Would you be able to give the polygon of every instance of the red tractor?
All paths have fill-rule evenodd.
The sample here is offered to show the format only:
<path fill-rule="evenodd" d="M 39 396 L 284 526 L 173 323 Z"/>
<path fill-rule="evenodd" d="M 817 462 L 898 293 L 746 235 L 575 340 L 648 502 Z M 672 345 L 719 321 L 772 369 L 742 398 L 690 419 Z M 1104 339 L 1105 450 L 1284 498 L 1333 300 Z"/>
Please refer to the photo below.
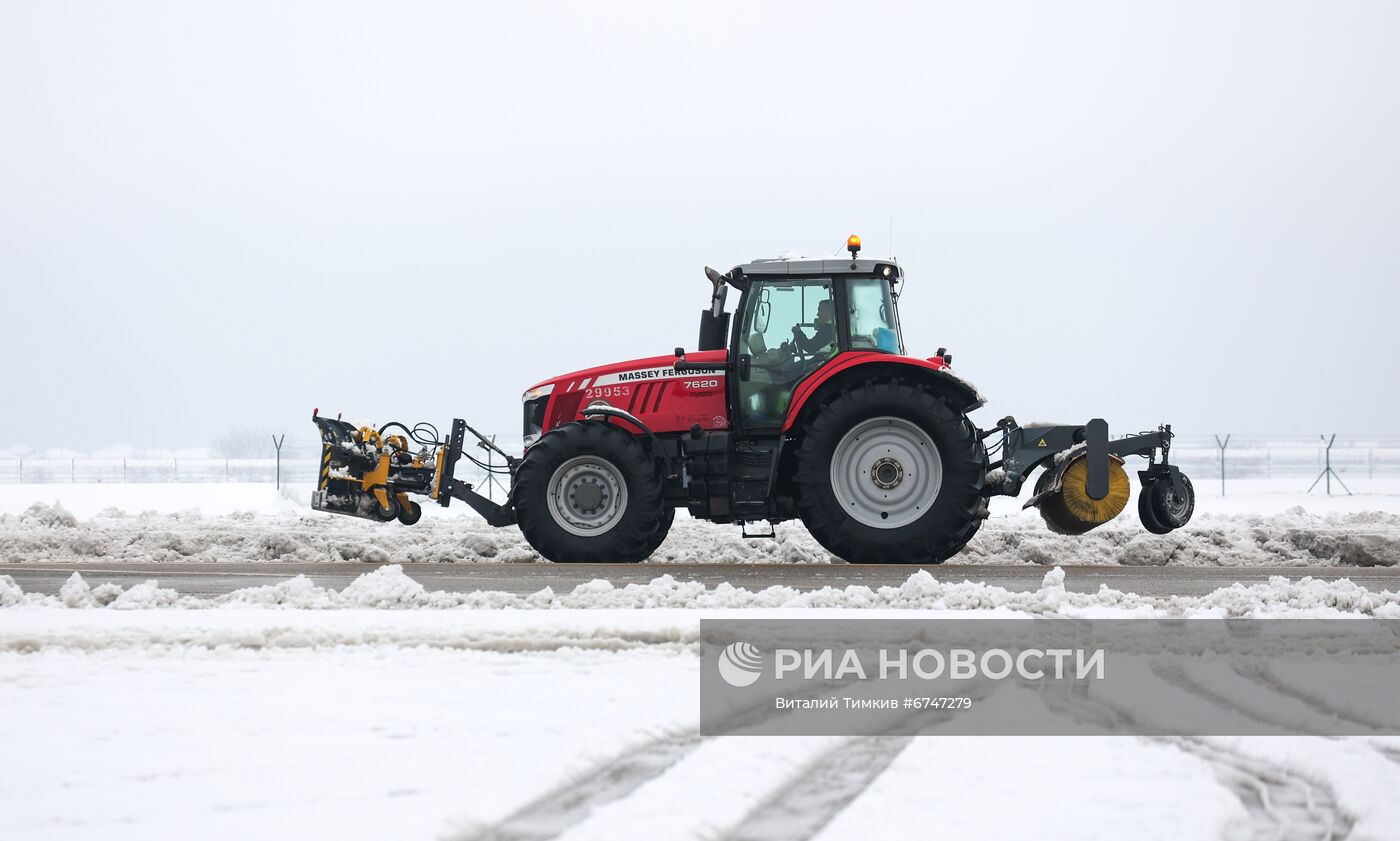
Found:
<path fill-rule="evenodd" d="M 1123 460 L 1131 454 L 1147 458 L 1138 508 L 1143 525 L 1160 535 L 1187 523 L 1195 505 L 1190 481 L 1169 461 L 1171 427 L 1111 441 L 1101 419 L 1079 426 L 1020 427 L 1010 416 L 982 431 L 967 416 L 985 402 L 973 386 L 953 373 L 946 350 L 926 359 L 906 355 L 896 305 L 904 271 L 894 259 L 861 259 L 859 238 L 848 240 L 849 257 L 756 260 L 723 273 L 705 268 L 714 292 L 700 322 L 698 349 L 595 367 L 542 381 L 523 394 L 524 456 L 515 458 L 457 419 L 445 441 L 430 424 L 359 427 L 313 414 L 324 441 L 314 509 L 411 524 L 422 514 L 412 496 L 426 496 L 446 507 L 454 497 L 469 504 L 493 526 L 518 525 L 529 544 L 555 562 L 637 562 L 646 559 L 667 536 L 677 507 L 712 522 L 771 525 L 799 518 L 823 547 L 851 563 L 939 564 L 965 547 L 988 515 L 988 497 L 1019 494 L 1030 472 L 1044 466 L 1030 500 L 1054 532 L 1079 535 L 1118 516 L 1132 495 Z M 509 497 L 497 505 L 454 476 L 462 458 L 511 475 Z M 506 460 L 495 468 L 462 451 L 468 432 Z M 731 287 L 740 294 L 734 330 L 724 303 Z"/>

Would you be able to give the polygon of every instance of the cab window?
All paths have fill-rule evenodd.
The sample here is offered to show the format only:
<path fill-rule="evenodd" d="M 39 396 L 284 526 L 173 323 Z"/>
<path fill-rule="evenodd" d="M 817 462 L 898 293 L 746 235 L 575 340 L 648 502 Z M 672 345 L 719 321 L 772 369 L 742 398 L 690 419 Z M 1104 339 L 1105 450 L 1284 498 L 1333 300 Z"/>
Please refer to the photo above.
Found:
<path fill-rule="evenodd" d="M 902 342 L 889 282 L 874 278 L 857 278 L 849 280 L 848 293 L 850 312 L 850 342 L 852 350 L 875 350 L 898 354 L 902 352 Z"/>

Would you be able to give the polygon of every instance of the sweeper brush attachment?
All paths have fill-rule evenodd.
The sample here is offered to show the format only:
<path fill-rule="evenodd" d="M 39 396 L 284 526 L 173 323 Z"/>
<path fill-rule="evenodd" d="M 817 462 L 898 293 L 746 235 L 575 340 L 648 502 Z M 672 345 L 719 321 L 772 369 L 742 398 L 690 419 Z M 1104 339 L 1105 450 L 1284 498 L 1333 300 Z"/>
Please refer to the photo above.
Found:
<path fill-rule="evenodd" d="M 1148 469 L 1138 472 L 1142 486 L 1138 515 L 1147 529 L 1160 535 L 1185 525 L 1194 511 L 1194 491 L 1188 479 L 1168 460 L 1172 435 L 1170 426 L 1110 441 L 1106 422 L 1097 418 L 1082 426 L 1020 426 L 1009 416 L 983 435 L 1001 431 L 1003 459 L 992 466 L 997 469 L 988 478 L 988 493 L 1017 495 L 1026 477 L 1037 467 L 1045 467 L 1036 483 L 1033 495 L 1024 507 L 1037 507 L 1050 531 L 1067 535 L 1081 535 L 1118 517 L 1131 498 L 1131 482 L 1124 466 L 1126 456 L 1136 455 L 1149 460 Z"/>
<path fill-rule="evenodd" d="M 1040 513 L 1050 531 L 1071 536 L 1082 534 L 1117 517 L 1126 506 L 1131 494 L 1131 483 L 1120 458 L 1111 458 L 1108 467 L 1109 493 L 1101 499 L 1094 499 L 1087 491 L 1087 458 L 1082 455 L 1071 458 L 1063 472 L 1058 493 L 1046 494 L 1039 504 Z M 1042 475 L 1036 486 L 1037 494 L 1045 493 L 1054 479 L 1055 471 L 1047 469 Z"/>

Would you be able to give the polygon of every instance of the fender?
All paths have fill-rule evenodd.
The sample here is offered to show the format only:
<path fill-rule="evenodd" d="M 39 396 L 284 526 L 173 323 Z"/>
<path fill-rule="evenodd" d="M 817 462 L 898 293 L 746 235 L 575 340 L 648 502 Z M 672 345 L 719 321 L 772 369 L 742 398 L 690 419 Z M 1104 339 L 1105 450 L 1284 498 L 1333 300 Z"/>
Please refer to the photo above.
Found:
<path fill-rule="evenodd" d="M 986 401 L 972 384 L 953 373 L 941 358 L 924 359 L 867 351 L 849 351 L 840 354 L 798 385 L 794 392 L 782 429 L 785 433 L 795 425 L 810 398 L 828 382 L 846 373 L 855 371 L 862 379 L 869 379 L 874 374 L 881 373 L 891 376 L 901 376 L 924 382 L 957 400 L 961 411 L 969 412 L 983 405 Z"/>

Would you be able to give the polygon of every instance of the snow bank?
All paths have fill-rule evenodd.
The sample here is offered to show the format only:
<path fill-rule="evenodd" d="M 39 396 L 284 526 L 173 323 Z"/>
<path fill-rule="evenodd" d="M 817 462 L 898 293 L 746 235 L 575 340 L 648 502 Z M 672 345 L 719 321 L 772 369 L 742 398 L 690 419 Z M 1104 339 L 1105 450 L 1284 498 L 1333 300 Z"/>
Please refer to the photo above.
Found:
<path fill-rule="evenodd" d="M 405 574 L 400 566 L 390 565 L 360 576 L 340 591 L 318 586 L 303 575 L 272 585 L 245 588 L 217 597 L 182 595 L 151 580 L 128 588 L 110 583 L 92 589 L 76 571 L 55 596 L 25 592 L 10 576 L 0 576 L 0 607 L 106 608 L 118 610 L 164 608 L 380 609 L 426 608 L 430 609 L 599 610 L 674 609 L 689 610 L 772 609 L 837 609 L 995 612 L 999 614 L 1056 614 L 1094 616 L 1373 616 L 1400 619 L 1400 592 L 1373 592 L 1346 579 L 1332 581 L 1274 576 L 1267 583 L 1226 587 L 1203 596 L 1150 597 L 1103 587 L 1094 593 L 1077 593 L 1064 588 L 1064 570 L 1052 568 L 1036 591 L 1015 591 L 974 581 L 941 581 L 924 569 L 914 573 L 900 586 L 871 587 L 862 585 L 804 591 L 781 585 L 753 591 L 725 583 L 712 588 L 664 574 L 648 583 L 620 586 L 598 579 L 558 594 L 548 587 L 527 596 L 498 591 L 453 592 L 431 591 Z"/>
<path fill-rule="evenodd" d="M 1294 566 L 1390 566 L 1400 563 L 1400 514 L 1372 511 L 1316 515 L 1297 505 L 1281 514 L 1223 514 L 1198 516 L 1184 529 L 1162 536 L 1150 534 L 1128 514 L 1107 525 L 1076 538 L 1051 534 L 1036 515 L 989 520 L 956 562 L 995 563 L 1017 562 L 1081 564 L 1240 566 L 1257 565 Z"/>
<path fill-rule="evenodd" d="M 493 529 L 474 516 L 436 516 L 409 527 L 306 512 L 273 514 L 242 511 L 208 516 L 197 511 L 129 513 L 110 507 L 89 518 L 76 518 L 61 503 L 35 503 L 18 514 L 0 514 L 0 563 L 63 562 L 296 562 L 529 563 L 541 561 L 516 528 Z M 1150 535 L 1129 516 L 1078 538 L 1051 534 L 1035 514 L 992 518 L 954 563 L 1182 565 L 1390 566 L 1400 562 L 1400 514 L 1361 512 L 1314 515 L 1298 506 L 1282 514 L 1203 515 L 1183 530 L 1164 536 Z M 779 525 L 776 540 L 745 540 L 737 528 L 681 518 L 649 563 L 829 563 L 833 560 L 798 522 Z"/>
<path fill-rule="evenodd" d="M 413 528 L 321 514 L 309 510 L 307 487 L 230 484 L 0 485 L 0 563 L 63 562 L 369 561 L 374 562 L 540 562 L 516 528 L 494 529 L 463 507 L 426 506 L 423 520 Z M 1187 528 L 1167 536 L 1150 535 L 1137 523 L 1133 507 L 1112 523 L 1078 538 L 1050 534 L 1036 513 L 1019 511 L 1020 500 L 992 499 L 993 516 L 954 563 L 1179 565 L 1388 566 L 1400 564 L 1400 492 L 1330 497 L 1302 494 L 1304 486 L 1293 480 L 1247 482 L 1250 493 L 1219 497 L 1201 490 L 1196 518 Z M 779 525 L 776 540 L 744 540 L 737 528 L 694 521 L 682 514 L 650 563 L 829 563 L 832 559 L 798 522 Z M 1400 490 L 1376 480 L 1377 491 Z"/>
<path fill-rule="evenodd" d="M 134 515 L 111 507 L 90 518 L 78 520 L 59 504 L 36 503 L 20 515 L 0 514 L 0 563 L 59 562 L 214 562 L 227 561 L 324 562 L 353 561 L 375 562 L 512 563 L 541 561 L 516 528 L 493 529 L 474 516 L 427 517 L 413 528 L 308 512 L 273 515 L 244 511 L 208 516 L 196 510 L 167 513 L 148 511 Z M 681 519 L 651 561 L 662 563 L 830 563 L 831 557 L 800 527 L 780 530 L 779 540 L 744 540 L 737 528 Z"/>

